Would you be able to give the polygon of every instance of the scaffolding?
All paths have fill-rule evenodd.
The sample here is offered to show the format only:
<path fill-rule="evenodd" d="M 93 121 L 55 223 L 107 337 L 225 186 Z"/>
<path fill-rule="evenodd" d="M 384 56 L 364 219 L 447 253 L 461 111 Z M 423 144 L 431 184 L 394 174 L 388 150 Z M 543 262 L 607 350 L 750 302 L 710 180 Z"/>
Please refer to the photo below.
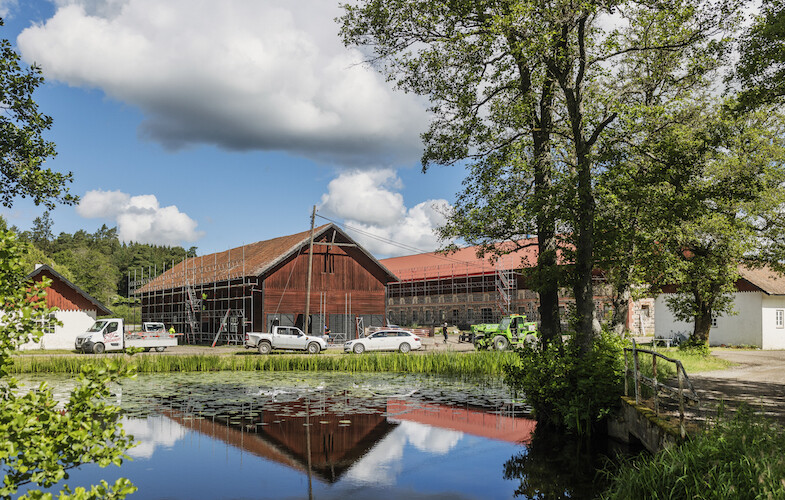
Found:
<path fill-rule="evenodd" d="M 476 262 L 458 263 L 408 268 L 395 271 L 400 281 L 388 284 L 386 291 L 386 308 L 388 322 L 407 327 L 434 327 L 445 322 L 463 329 L 477 323 L 498 323 L 502 317 L 512 314 L 523 314 L 530 321 L 539 322 L 539 295 L 533 290 L 529 289 L 524 272 L 515 266 L 513 256 L 502 256 L 493 266 L 488 263 L 481 265 Z M 607 318 L 612 308 L 612 291 L 603 277 L 598 275 L 593 278 L 595 307 L 598 319 Z M 559 291 L 559 304 L 563 326 L 566 329 L 570 309 L 575 305 L 570 289 L 564 288 Z M 653 307 L 652 299 L 637 299 L 629 305 L 636 314 L 650 318 Z M 640 321 L 633 321 L 627 326 L 635 333 L 646 330 Z"/>
<path fill-rule="evenodd" d="M 502 266 L 500 262 L 496 267 L 489 265 L 479 266 L 473 262 L 418 267 L 396 272 L 400 282 L 388 284 L 386 297 L 388 321 L 403 326 L 435 326 L 445 322 L 461 327 L 477 323 L 492 323 L 500 321 L 501 317 L 513 313 L 536 315 L 536 309 L 533 305 L 537 295 L 524 287 L 522 274 L 510 266 Z"/>
<path fill-rule="evenodd" d="M 204 257 L 187 257 L 178 263 L 173 262 L 136 269 L 128 274 L 128 284 L 129 294 L 138 297 L 141 307 L 140 321 L 161 321 L 184 335 L 185 344 L 243 344 L 245 331 L 250 331 L 254 324 L 254 293 L 258 292 L 258 278 L 246 275 L 244 246 L 241 255 L 232 257 L 231 251 L 223 252 L 220 262 L 218 253 L 209 256 L 206 263 Z"/>

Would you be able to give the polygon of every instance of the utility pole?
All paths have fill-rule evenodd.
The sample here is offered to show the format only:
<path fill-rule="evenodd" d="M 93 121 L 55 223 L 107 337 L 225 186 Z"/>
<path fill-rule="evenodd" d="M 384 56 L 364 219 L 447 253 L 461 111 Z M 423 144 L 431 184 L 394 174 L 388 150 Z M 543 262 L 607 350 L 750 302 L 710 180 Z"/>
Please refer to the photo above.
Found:
<path fill-rule="evenodd" d="M 311 282 L 313 259 L 314 233 L 314 228 L 316 207 L 314 204 L 311 217 L 310 240 L 309 244 L 308 267 L 307 273 L 306 298 L 304 324 L 304 331 L 307 335 L 309 331 L 310 296 L 311 290 Z"/>

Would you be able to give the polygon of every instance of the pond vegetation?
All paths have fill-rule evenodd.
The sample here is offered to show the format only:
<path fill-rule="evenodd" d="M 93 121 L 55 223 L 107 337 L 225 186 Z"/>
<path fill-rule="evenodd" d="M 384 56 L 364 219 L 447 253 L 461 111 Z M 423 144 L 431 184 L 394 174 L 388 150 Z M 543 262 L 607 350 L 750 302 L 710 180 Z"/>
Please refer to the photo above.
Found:
<path fill-rule="evenodd" d="M 519 358 L 512 352 L 482 352 L 474 353 L 441 352 L 413 355 L 394 353 L 367 353 L 360 356 L 350 355 L 327 356 L 297 355 L 286 354 L 262 356 L 252 353 L 242 353 L 233 356 L 203 355 L 145 355 L 139 356 L 117 355 L 112 356 L 123 366 L 134 366 L 138 373 L 202 372 L 223 371 L 315 371 L 425 373 L 462 377 L 476 377 L 480 376 L 501 377 L 506 365 L 519 363 Z M 34 357 L 21 356 L 15 358 L 11 371 L 15 373 L 55 373 L 78 374 L 83 366 L 97 362 L 101 358 L 94 356 L 76 355 L 72 356 Z"/>

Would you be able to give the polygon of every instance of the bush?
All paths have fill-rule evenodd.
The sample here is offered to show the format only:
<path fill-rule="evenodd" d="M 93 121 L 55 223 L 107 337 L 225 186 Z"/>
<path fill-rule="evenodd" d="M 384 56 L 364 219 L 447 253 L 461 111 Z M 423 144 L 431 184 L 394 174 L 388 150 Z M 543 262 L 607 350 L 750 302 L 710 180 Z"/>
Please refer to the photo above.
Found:
<path fill-rule="evenodd" d="M 704 356 L 709 356 L 711 352 L 706 341 L 695 339 L 694 336 L 690 336 L 690 338 L 683 342 L 679 343 L 678 349 L 683 352 L 690 354 Z"/>
<path fill-rule="evenodd" d="M 623 341 L 611 332 L 603 331 L 594 341 L 589 352 L 581 356 L 576 342 L 569 340 L 563 346 L 551 345 L 544 349 L 534 346 L 524 346 L 519 349 L 520 364 L 506 366 L 505 380 L 516 390 L 522 392 L 533 409 L 538 421 L 547 425 L 563 427 L 578 434 L 590 434 L 593 426 L 604 419 L 618 404 L 622 389 L 624 367 L 622 353 Z"/>

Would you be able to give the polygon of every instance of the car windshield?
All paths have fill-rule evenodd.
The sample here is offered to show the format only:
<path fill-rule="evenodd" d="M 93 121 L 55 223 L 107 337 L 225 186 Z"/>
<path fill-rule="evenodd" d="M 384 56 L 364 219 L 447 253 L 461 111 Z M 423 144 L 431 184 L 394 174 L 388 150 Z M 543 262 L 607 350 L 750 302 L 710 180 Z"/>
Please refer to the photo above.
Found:
<path fill-rule="evenodd" d="M 144 326 L 146 326 L 146 331 L 151 332 L 163 331 L 164 327 L 163 323 L 148 323 Z"/>
<path fill-rule="evenodd" d="M 510 323 L 510 318 L 508 317 L 502 320 L 500 324 L 500 328 L 501 330 L 505 330 L 509 327 Z"/>
<path fill-rule="evenodd" d="M 107 321 L 96 321 L 88 331 L 89 332 L 96 332 L 101 331 L 104 327 L 106 325 Z"/>

